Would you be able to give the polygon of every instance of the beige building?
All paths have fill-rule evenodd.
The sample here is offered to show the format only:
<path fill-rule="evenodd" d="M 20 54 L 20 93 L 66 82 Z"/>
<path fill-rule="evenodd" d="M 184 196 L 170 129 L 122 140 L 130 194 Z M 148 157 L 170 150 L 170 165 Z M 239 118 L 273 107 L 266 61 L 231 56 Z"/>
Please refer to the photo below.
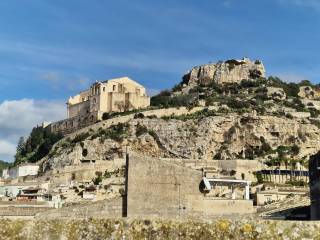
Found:
<path fill-rule="evenodd" d="M 99 117 L 105 112 L 109 113 L 114 112 L 118 112 L 129 111 L 135 109 L 147 108 L 150 104 L 150 99 L 146 93 L 146 89 L 141 85 L 127 77 L 113 79 L 102 82 L 97 82 L 92 85 L 88 90 L 82 92 L 74 97 L 70 97 L 67 103 L 68 109 L 68 118 L 73 118 L 79 116 L 86 116 L 92 113 L 97 113 Z"/>
<path fill-rule="evenodd" d="M 67 112 L 68 114 L 67 119 L 53 123 L 48 127 L 54 132 L 70 132 L 94 123 L 99 120 L 102 120 L 103 113 L 122 112 L 137 109 L 142 109 L 148 107 L 150 104 L 150 99 L 147 95 L 144 87 L 138 83 L 127 77 L 122 77 L 101 82 L 97 81 L 87 90 L 81 92 L 77 95 L 69 98 L 67 102 Z"/>

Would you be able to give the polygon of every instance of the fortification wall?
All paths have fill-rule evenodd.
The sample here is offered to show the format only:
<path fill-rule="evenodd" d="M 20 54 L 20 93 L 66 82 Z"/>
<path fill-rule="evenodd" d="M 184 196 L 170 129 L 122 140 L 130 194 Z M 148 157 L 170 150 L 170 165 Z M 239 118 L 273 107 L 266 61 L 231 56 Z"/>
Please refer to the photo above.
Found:
<path fill-rule="evenodd" d="M 78 134 L 79 133 L 88 131 L 91 128 L 96 130 L 101 127 L 109 127 L 116 124 L 120 123 L 124 123 L 134 119 L 135 114 L 130 114 L 123 116 L 115 117 L 111 119 L 105 120 L 97 123 L 98 120 L 101 120 L 102 116 L 102 112 L 96 112 L 85 118 L 81 118 L 77 117 L 63 120 L 50 124 L 47 129 L 52 132 L 60 132 L 64 134 L 68 134 L 72 135 L 76 130 Z M 159 118 L 165 116 L 177 115 L 178 116 L 185 114 L 191 114 L 204 109 L 206 107 L 196 107 L 192 109 L 188 109 L 184 107 L 178 108 L 173 108 L 150 110 L 140 110 L 146 116 L 155 116 Z M 215 110 L 218 108 L 215 106 L 210 106 L 209 110 Z"/>
<path fill-rule="evenodd" d="M 253 206 L 251 201 L 231 200 L 225 199 L 219 200 L 207 198 L 201 193 L 199 188 L 202 178 L 202 172 L 181 166 L 145 156 L 140 156 L 132 154 L 129 160 L 128 187 L 128 217 L 150 216 L 155 217 L 184 218 L 210 218 L 210 216 L 233 214 L 250 214 L 254 212 Z"/>

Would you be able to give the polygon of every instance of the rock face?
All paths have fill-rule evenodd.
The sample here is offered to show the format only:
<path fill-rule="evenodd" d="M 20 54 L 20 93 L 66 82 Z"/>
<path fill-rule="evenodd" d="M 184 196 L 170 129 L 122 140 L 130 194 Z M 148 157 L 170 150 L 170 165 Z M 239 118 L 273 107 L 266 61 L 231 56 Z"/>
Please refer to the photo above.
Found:
<path fill-rule="evenodd" d="M 244 79 L 255 79 L 261 77 L 265 77 L 265 70 L 264 66 L 261 61 L 257 60 L 254 62 L 247 58 L 240 60 L 228 60 L 224 62 L 220 62 L 213 64 L 208 64 L 195 67 L 190 70 L 183 78 L 185 83 L 189 86 L 204 85 L 208 85 L 211 83 L 221 84 L 239 82 Z"/>
<path fill-rule="evenodd" d="M 320 140 L 320 133 L 318 127 L 312 124 L 306 119 L 290 119 L 283 117 L 228 114 L 222 116 L 217 116 L 207 117 L 200 119 L 183 120 L 173 119 L 168 120 L 159 118 L 151 118 L 134 119 L 128 122 L 128 128 L 125 137 L 120 141 L 89 136 L 84 140 L 68 147 L 64 140 L 55 148 L 55 154 L 44 159 L 44 169 L 54 169 L 70 165 L 80 165 L 82 161 L 87 159 L 99 161 L 107 161 L 124 156 L 126 147 L 129 147 L 132 151 L 149 156 L 158 157 L 205 160 L 220 159 L 229 160 L 243 158 L 264 158 L 263 152 L 266 145 L 275 150 L 280 146 L 291 146 L 295 145 L 299 146 L 299 152 L 292 156 L 298 159 L 306 158 L 320 150 L 319 142 Z M 84 155 L 84 149 L 86 149 L 86 154 Z"/>
<path fill-rule="evenodd" d="M 306 99 L 319 99 L 320 97 L 320 89 L 318 88 L 313 88 L 310 86 L 301 86 L 299 89 L 299 94 L 298 92 L 299 97 Z"/>

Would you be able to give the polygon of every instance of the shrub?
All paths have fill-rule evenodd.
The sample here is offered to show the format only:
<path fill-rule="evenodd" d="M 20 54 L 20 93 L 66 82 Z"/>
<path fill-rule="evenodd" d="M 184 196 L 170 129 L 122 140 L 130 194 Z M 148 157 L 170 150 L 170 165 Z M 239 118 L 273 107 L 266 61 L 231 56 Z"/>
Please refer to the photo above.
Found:
<path fill-rule="evenodd" d="M 71 142 L 74 143 L 76 143 L 81 142 L 85 140 L 90 136 L 89 133 L 85 132 L 86 133 L 81 133 L 75 136 L 74 140 L 73 138 Z"/>
<path fill-rule="evenodd" d="M 85 157 L 88 155 L 88 150 L 87 149 L 83 149 L 82 152 L 82 156 Z"/>
<path fill-rule="evenodd" d="M 239 109 L 248 108 L 252 105 L 247 101 L 240 101 L 235 99 L 231 99 L 227 102 L 227 106 L 234 109 Z"/>
<path fill-rule="evenodd" d="M 136 136 L 138 137 L 144 134 L 148 133 L 148 129 L 143 125 L 138 124 L 136 128 Z"/>
<path fill-rule="evenodd" d="M 103 120 L 111 119 L 109 118 L 111 117 L 109 113 L 105 112 L 104 114 L 103 112 L 102 119 Z"/>
<path fill-rule="evenodd" d="M 258 183 L 260 184 L 263 183 L 263 177 L 261 173 L 262 172 L 256 172 L 255 175 L 256 178 Z"/>
<path fill-rule="evenodd" d="M 134 115 L 134 119 L 143 119 L 145 117 L 143 113 L 137 113 Z"/>

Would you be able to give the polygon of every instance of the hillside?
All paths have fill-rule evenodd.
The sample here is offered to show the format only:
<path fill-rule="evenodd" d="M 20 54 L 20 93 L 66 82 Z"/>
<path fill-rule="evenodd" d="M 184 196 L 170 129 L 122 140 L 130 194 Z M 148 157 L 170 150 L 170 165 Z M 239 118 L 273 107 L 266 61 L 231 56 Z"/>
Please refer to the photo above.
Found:
<path fill-rule="evenodd" d="M 264 67 L 261 61 L 252 62 L 247 59 L 242 60 L 232 60 L 195 67 L 184 76 L 181 83 L 177 85 L 171 90 L 162 92 L 152 98 L 152 107 L 136 114 L 131 112 L 111 115 L 105 120 L 71 134 L 62 139 L 54 138 L 55 141 L 41 140 L 38 145 L 32 148 L 38 151 L 43 144 L 48 142 L 49 149 L 44 157 L 40 154 L 38 158 L 32 157 L 29 161 L 38 162 L 40 159 L 43 171 L 71 165 L 78 165 L 87 159 L 98 161 L 108 161 L 115 158 L 122 157 L 127 149 L 148 155 L 158 157 L 205 160 L 216 159 L 259 159 L 268 164 L 292 163 L 299 162 L 306 166 L 309 156 L 320 150 L 319 142 L 320 138 L 319 130 L 320 124 L 319 114 L 320 106 L 318 86 L 312 84 L 308 81 L 303 81 L 299 84 L 282 82 L 278 77 L 266 78 Z"/>

